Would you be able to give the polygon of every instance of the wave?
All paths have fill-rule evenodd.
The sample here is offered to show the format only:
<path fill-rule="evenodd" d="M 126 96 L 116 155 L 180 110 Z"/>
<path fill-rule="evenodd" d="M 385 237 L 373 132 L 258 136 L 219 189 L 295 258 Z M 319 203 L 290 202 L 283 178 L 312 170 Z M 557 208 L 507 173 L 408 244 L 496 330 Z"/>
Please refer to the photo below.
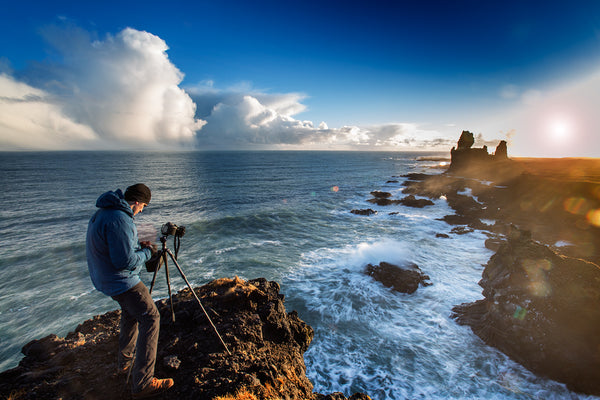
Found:
<path fill-rule="evenodd" d="M 487 346 L 467 328 L 457 324 L 450 317 L 452 306 L 467 301 L 473 301 L 480 297 L 481 288 L 476 284 L 481 275 L 482 265 L 490 255 L 481 245 L 485 235 L 475 236 L 470 240 L 461 240 L 460 248 L 445 241 L 434 240 L 424 243 L 421 237 L 418 249 L 406 241 L 392 238 L 306 252 L 298 266 L 287 280 L 288 302 L 299 309 L 301 317 L 315 329 L 315 337 L 305 356 L 308 375 L 318 392 L 340 391 L 345 393 L 366 392 L 374 399 L 428 398 L 433 399 L 464 398 L 495 398 L 500 399 L 521 398 L 528 393 L 545 393 L 545 398 L 558 398 L 570 392 L 561 385 L 535 376 L 494 349 Z M 431 278 L 433 285 L 421 288 L 411 295 L 394 292 L 364 273 L 365 265 L 386 261 L 399 265 L 415 261 Z"/>

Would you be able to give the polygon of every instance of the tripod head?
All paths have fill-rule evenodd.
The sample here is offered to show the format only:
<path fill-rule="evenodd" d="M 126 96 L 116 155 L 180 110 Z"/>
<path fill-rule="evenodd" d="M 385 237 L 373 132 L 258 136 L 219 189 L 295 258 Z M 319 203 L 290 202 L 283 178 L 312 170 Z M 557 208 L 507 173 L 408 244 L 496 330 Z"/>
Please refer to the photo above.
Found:
<path fill-rule="evenodd" d="M 174 240 L 173 245 L 175 252 L 174 257 L 176 260 L 180 246 L 180 242 L 185 233 L 185 226 L 178 226 L 168 221 L 166 224 L 162 225 L 161 230 L 162 235 L 159 239 L 162 244 L 162 248 L 155 253 L 146 263 L 146 270 L 149 272 L 153 272 L 158 271 L 164 262 L 165 261 L 167 248 L 166 243 L 168 236 L 173 236 Z"/>

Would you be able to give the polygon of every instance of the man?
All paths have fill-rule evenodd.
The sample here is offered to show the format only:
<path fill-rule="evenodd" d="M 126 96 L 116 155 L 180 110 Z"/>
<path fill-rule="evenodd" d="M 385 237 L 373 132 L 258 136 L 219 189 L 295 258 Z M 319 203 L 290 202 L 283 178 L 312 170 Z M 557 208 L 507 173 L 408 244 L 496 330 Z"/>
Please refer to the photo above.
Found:
<path fill-rule="evenodd" d="M 122 311 L 120 325 L 119 348 L 119 372 L 127 373 L 132 372 L 132 393 L 134 400 L 153 396 L 172 387 L 174 383 L 172 379 L 156 379 L 154 373 L 160 322 L 160 315 L 146 287 L 140 279 L 140 272 L 146 261 L 151 258 L 155 248 L 150 242 L 138 243 L 137 230 L 132 218 L 149 204 L 151 197 L 150 189 L 140 182 L 127 188 L 124 195 L 120 189 L 104 193 L 97 199 L 96 206 L 99 208 L 89 221 L 86 242 L 87 261 L 91 279 L 96 289 L 111 297 L 120 304 Z"/>

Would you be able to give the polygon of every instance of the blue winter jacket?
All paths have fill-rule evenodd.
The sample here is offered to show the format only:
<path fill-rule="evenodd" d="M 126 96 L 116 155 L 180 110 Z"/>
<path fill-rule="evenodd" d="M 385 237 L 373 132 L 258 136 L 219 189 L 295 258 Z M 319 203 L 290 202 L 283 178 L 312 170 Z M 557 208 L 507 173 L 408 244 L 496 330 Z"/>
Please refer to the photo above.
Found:
<path fill-rule="evenodd" d="M 115 296 L 128 290 L 141 281 L 139 275 L 143 265 L 151 256 L 151 249 L 141 249 L 139 246 L 137 230 L 133 220 L 133 213 L 121 190 L 117 189 L 116 191 L 109 191 L 103 194 L 97 199 L 96 206 L 99 208 L 89 221 L 86 240 L 86 248 L 88 267 L 91 279 L 96 289 L 109 296 Z"/>

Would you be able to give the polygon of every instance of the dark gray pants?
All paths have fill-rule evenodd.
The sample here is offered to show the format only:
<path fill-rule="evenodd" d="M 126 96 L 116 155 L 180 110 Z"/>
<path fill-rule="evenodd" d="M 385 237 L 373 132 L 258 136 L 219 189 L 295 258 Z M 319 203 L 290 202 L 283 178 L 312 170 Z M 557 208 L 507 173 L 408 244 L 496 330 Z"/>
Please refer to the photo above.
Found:
<path fill-rule="evenodd" d="M 154 374 L 160 323 L 160 315 L 146 286 L 141 282 L 129 290 L 112 298 L 120 304 L 122 311 L 120 323 L 119 350 L 118 361 L 121 368 L 133 363 L 132 374 L 132 392 L 140 392 L 152 379 Z M 133 357 L 135 351 L 135 363 Z"/>

